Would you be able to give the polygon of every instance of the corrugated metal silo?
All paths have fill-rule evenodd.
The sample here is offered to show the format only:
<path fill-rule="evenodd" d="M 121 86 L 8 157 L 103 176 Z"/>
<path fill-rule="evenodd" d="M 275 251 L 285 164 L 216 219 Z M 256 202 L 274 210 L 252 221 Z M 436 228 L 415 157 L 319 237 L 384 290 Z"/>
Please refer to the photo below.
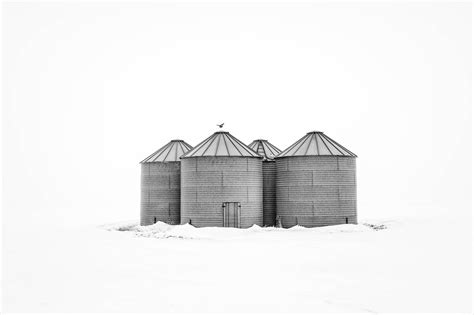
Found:
<path fill-rule="evenodd" d="M 141 162 L 141 198 L 140 225 L 147 225 L 153 224 L 159 221 L 165 222 L 169 224 L 179 224 L 180 220 L 180 157 L 193 148 L 188 144 L 181 140 L 173 140 L 142 161 Z"/>
<path fill-rule="evenodd" d="M 276 164 L 274 158 L 276 156 L 282 151 L 266 140 L 260 139 L 256 139 L 248 146 L 264 158 L 262 167 L 263 173 L 263 226 L 275 226 L 276 222 L 276 182 Z"/>
<path fill-rule="evenodd" d="M 297 224 L 308 227 L 312 227 L 350 223 L 357 224 L 356 167 L 356 155 L 321 132 L 315 132 L 309 133 L 282 152 L 276 157 L 277 171 L 277 219 L 283 227 L 290 227 Z"/>
<path fill-rule="evenodd" d="M 181 223 L 189 223 L 197 227 L 216 226 L 246 228 L 254 224 L 263 225 L 262 190 L 262 158 L 239 140 L 227 132 L 219 131 L 210 136 L 181 158 Z"/>

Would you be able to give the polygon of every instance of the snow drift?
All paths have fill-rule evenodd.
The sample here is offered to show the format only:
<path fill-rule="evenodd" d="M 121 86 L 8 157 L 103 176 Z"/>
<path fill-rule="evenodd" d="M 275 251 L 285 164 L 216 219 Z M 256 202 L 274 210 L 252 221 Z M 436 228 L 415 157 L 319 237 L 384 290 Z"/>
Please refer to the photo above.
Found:
<path fill-rule="evenodd" d="M 297 226 L 287 229 L 271 227 L 262 227 L 255 225 L 247 229 L 212 227 L 197 228 L 189 224 L 179 225 L 170 225 L 163 222 L 158 222 L 152 225 L 142 226 L 135 222 L 125 222 L 101 226 L 106 230 L 113 231 L 127 232 L 139 237 L 156 238 L 205 239 L 224 240 L 224 239 L 251 238 L 263 233 L 267 234 L 273 234 L 277 237 L 284 237 L 284 234 L 288 234 L 297 232 L 307 234 L 312 234 L 317 235 L 339 233 L 352 233 L 371 232 L 383 229 L 381 225 L 371 224 L 347 224 L 313 228 L 306 228 L 302 226 Z"/>

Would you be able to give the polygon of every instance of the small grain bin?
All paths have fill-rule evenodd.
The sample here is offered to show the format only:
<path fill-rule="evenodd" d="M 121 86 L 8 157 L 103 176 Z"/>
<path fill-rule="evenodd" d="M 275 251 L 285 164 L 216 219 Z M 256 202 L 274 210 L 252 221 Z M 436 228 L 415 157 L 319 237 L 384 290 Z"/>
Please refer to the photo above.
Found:
<path fill-rule="evenodd" d="M 356 155 L 321 132 L 314 131 L 309 133 L 282 152 L 276 157 L 277 171 L 277 220 L 284 227 L 290 227 L 296 225 L 300 225 L 308 227 L 314 227 L 350 223 L 357 224 L 356 185 Z"/>
<path fill-rule="evenodd" d="M 145 225 L 155 224 L 158 220 L 170 224 L 179 224 L 180 220 L 180 157 L 193 148 L 188 144 L 181 140 L 173 140 L 167 144 L 141 162 L 141 201 L 140 224 Z"/>
<path fill-rule="evenodd" d="M 197 227 L 206 227 L 210 226 L 246 228 L 256 224 L 261 226 L 263 222 L 262 193 L 262 158 L 239 140 L 227 132 L 219 131 L 210 136 L 181 158 L 181 223 L 189 223 Z"/>
<path fill-rule="evenodd" d="M 276 180 L 276 164 L 274 158 L 276 156 L 282 151 L 266 140 L 260 139 L 256 139 L 248 146 L 264 158 L 262 167 L 263 173 L 263 226 L 275 226 L 276 212 L 276 188 L 275 184 Z"/>

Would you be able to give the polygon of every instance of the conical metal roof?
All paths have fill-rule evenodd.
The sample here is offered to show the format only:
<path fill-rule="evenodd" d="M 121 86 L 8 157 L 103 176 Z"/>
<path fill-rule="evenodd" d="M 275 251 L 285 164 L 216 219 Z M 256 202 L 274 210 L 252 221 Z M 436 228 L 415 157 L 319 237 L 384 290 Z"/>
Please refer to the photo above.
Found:
<path fill-rule="evenodd" d="M 173 162 L 180 161 L 180 157 L 187 152 L 193 148 L 189 144 L 182 140 L 171 140 L 170 142 L 152 154 L 139 163 L 165 162 Z"/>
<path fill-rule="evenodd" d="M 275 156 L 276 156 L 282 151 L 276 147 L 266 140 L 261 139 L 257 139 L 252 142 L 249 146 L 249 147 L 260 155 L 266 160 L 273 160 Z"/>
<path fill-rule="evenodd" d="M 259 155 L 239 140 L 233 136 L 228 132 L 222 131 L 218 131 L 213 134 L 209 137 L 197 145 L 191 150 L 182 157 L 183 158 L 197 157 L 208 156 L 217 156 L 240 157 L 260 157 Z"/>
<path fill-rule="evenodd" d="M 322 132 L 317 131 L 313 131 L 308 133 L 292 145 L 279 154 L 277 157 L 278 158 L 293 156 L 342 156 L 357 157 L 356 155 L 332 139 L 327 136 Z"/>

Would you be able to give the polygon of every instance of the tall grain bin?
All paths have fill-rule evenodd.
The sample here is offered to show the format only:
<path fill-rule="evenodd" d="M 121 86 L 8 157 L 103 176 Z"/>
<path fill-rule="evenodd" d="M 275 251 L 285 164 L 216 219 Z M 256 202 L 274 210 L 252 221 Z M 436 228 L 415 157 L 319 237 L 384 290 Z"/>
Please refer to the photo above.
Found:
<path fill-rule="evenodd" d="M 277 171 L 277 218 L 283 227 L 290 227 L 296 225 L 312 227 L 350 223 L 357 224 L 356 185 L 356 155 L 321 132 L 314 131 L 309 133 L 282 152 L 276 157 Z"/>
<path fill-rule="evenodd" d="M 258 139 L 252 142 L 249 147 L 263 157 L 263 164 L 262 168 L 263 172 L 263 226 L 275 226 L 276 212 L 276 188 L 275 184 L 276 180 L 276 164 L 274 158 L 276 156 L 282 151 L 266 140 Z"/>
<path fill-rule="evenodd" d="M 263 225 L 262 190 L 262 158 L 239 140 L 227 132 L 219 131 L 210 136 L 181 158 L 181 223 L 189 223 L 197 227 L 205 227 L 209 226 L 247 228 L 254 224 Z"/>
<path fill-rule="evenodd" d="M 181 140 L 173 140 L 142 161 L 141 162 L 141 200 L 140 225 L 149 225 L 160 221 L 172 224 L 179 224 L 180 220 L 180 157 L 193 148 L 188 144 Z"/>

